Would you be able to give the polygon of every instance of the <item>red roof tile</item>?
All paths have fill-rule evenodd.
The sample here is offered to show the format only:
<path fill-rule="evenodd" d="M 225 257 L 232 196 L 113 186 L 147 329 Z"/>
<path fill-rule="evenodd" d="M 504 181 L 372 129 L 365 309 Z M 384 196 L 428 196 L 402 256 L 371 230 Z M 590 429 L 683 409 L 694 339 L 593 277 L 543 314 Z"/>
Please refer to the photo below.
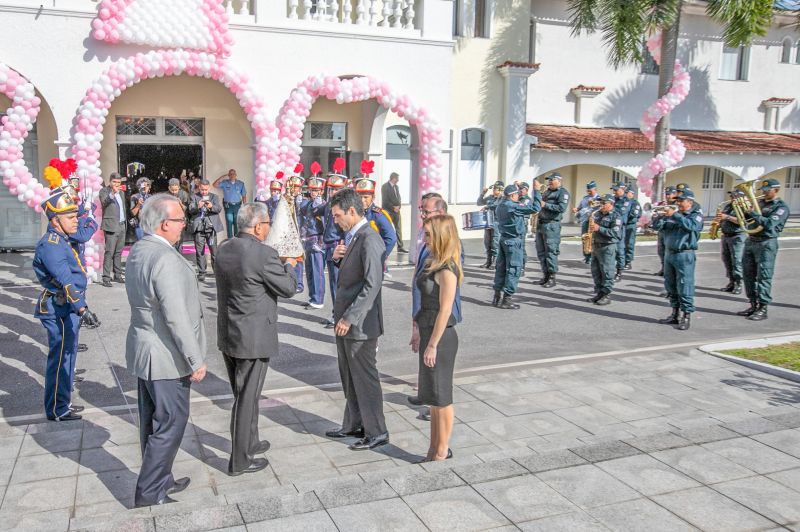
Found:
<path fill-rule="evenodd" d="M 653 149 L 653 143 L 647 140 L 638 129 L 598 128 L 528 124 L 525 133 L 538 137 L 538 143 L 532 148 L 544 150 L 630 151 L 649 151 Z M 674 130 L 671 132 L 683 141 L 689 152 L 770 152 L 775 153 L 800 152 L 800 134 L 786 134 L 759 132 Z"/>
<path fill-rule="evenodd" d="M 604 91 L 605 87 L 603 86 L 589 86 L 581 84 L 577 86 L 570 89 L 572 91 L 578 90 L 579 91 L 596 92 L 600 92 Z"/>
<path fill-rule="evenodd" d="M 763 101 L 765 102 L 788 103 L 794 102 L 794 98 L 788 98 L 772 97 Z"/>
<path fill-rule="evenodd" d="M 497 68 L 510 67 L 537 69 L 540 67 L 540 63 L 515 62 L 510 60 L 508 60 L 503 63 L 497 66 Z"/>

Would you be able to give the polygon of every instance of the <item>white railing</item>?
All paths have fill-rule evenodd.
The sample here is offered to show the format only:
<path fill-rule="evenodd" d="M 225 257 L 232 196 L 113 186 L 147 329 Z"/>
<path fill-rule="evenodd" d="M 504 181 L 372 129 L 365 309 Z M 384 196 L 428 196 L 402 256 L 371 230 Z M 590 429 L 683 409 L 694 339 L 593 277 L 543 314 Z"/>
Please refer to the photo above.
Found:
<path fill-rule="evenodd" d="M 252 4 L 254 3 L 250 0 L 222 0 L 222 4 L 224 5 L 228 15 L 253 15 Z"/>
<path fill-rule="evenodd" d="M 412 30 L 419 29 L 417 25 L 417 0 L 287 0 L 287 18 L 292 20 L 307 21 L 311 23 L 317 22 L 336 23 L 346 25 L 370 26 L 380 28 L 390 28 L 398 30 Z"/>

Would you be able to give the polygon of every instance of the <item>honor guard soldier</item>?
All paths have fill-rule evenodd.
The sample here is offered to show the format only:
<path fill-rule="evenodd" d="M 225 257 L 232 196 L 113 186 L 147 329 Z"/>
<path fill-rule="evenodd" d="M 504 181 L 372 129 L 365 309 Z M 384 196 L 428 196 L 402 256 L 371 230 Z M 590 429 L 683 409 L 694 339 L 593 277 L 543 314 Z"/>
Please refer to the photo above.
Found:
<path fill-rule="evenodd" d="M 570 197 L 568 191 L 561 186 L 561 174 L 553 173 L 547 177 L 547 187 L 542 194 L 541 207 L 538 217 L 537 233 L 535 242 L 538 257 L 543 273 L 543 278 L 537 283 L 546 288 L 556 286 L 556 274 L 558 270 L 558 256 L 560 252 L 561 230 L 561 220 L 568 207 Z"/>
<path fill-rule="evenodd" d="M 615 208 L 616 198 L 610 193 L 596 200 L 601 202 L 601 206 L 591 211 L 587 218 L 587 231 L 591 232 L 592 236 L 591 270 L 594 283 L 595 296 L 589 300 L 596 305 L 607 305 L 611 303 L 610 296 L 614 283 L 616 264 L 617 243 L 621 238 L 623 222 L 619 213 Z"/>
<path fill-rule="evenodd" d="M 323 236 L 324 232 L 324 226 L 323 221 L 325 200 L 321 197 L 325 187 L 325 180 L 315 176 L 308 180 L 309 199 L 302 206 L 300 212 L 302 221 L 301 234 L 304 245 L 306 268 L 306 282 L 308 287 L 309 299 L 305 307 L 319 309 L 323 308 L 325 292 L 325 252 Z"/>
<path fill-rule="evenodd" d="M 493 184 L 491 196 L 486 197 L 486 193 L 490 190 L 487 188 L 483 189 L 476 203 L 478 206 L 482 206 L 492 221 L 484 231 L 484 245 L 486 253 L 486 262 L 481 266 L 487 269 L 492 269 L 498 252 L 499 240 L 499 236 L 494 219 L 495 210 L 497 203 L 503 199 L 503 191 L 505 186 L 503 182 L 498 180 Z"/>
<path fill-rule="evenodd" d="M 672 315 L 658 322 L 665 324 L 677 324 L 679 330 L 687 330 L 690 326 L 690 316 L 696 310 L 694 305 L 696 252 L 700 233 L 703 227 L 703 214 L 699 205 L 695 202 L 694 194 L 687 186 L 679 196 L 676 205 L 668 207 L 664 216 L 656 221 L 657 226 L 664 231 L 665 251 L 665 268 L 664 272 L 665 288 L 672 307 Z"/>
<path fill-rule="evenodd" d="M 593 180 L 586 184 L 586 194 L 580 201 L 577 207 L 573 208 L 573 213 L 575 213 L 578 222 L 581 226 L 581 234 L 586 234 L 588 231 L 589 215 L 595 210 L 596 206 L 592 208 L 592 204 L 598 201 L 600 197 L 597 191 L 597 183 Z M 584 254 L 584 261 L 587 265 L 591 262 L 592 254 Z"/>
<path fill-rule="evenodd" d="M 660 263 L 660 270 L 653 275 L 664 276 L 664 257 L 665 251 L 663 233 L 662 231 L 657 231 L 657 251 Z M 657 206 L 673 205 L 677 198 L 677 188 L 673 186 L 667 186 L 664 191 L 665 197 L 664 201 L 659 203 Z M 651 220 L 651 228 L 655 228 L 654 223 L 657 218 L 655 214 Z"/>
<path fill-rule="evenodd" d="M 345 162 L 343 158 L 337 158 L 333 164 L 334 173 L 328 174 L 326 186 L 327 202 L 313 210 L 315 216 L 322 215 L 324 228 L 323 241 L 325 252 L 325 261 L 328 272 L 330 297 L 332 307 L 335 301 L 339 269 L 338 264 L 333 257 L 333 253 L 337 245 L 344 240 L 344 232 L 337 226 L 333 220 L 330 204 L 332 198 L 347 185 L 348 178 L 340 173 L 345 167 Z M 326 328 L 334 328 L 335 324 L 331 318 L 324 322 Z"/>
<path fill-rule="evenodd" d="M 767 307 L 772 302 L 771 292 L 772 280 L 778 247 L 778 237 L 784 227 L 789 215 L 789 208 L 783 200 L 777 197 L 780 190 L 780 182 L 775 179 L 765 179 L 760 182 L 760 189 L 763 194 L 763 199 L 759 200 L 760 214 L 751 211 L 748 215 L 762 229 L 748 236 L 745 245 L 743 261 L 743 268 L 745 291 L 751 306 L 738 314 L 757 322 L 768 318 Z"/>
<path fill-rule="evenodd" d="M 354 190 L 361 198 L 364 209 L 364 215 L 373 229 L 379 233 L 385 245 L 385 251 L 382 257 L 382 261 L 385 269 L 385 263 L 387 258 L 390 254 L 397 242 L 397 238 L 396 231 L 389 215 L 386 211 L 374 204 L 374 198 L 376 186 L 376 181 L 366 178 L 356 180 Z M 364 169 L 362 164 L 362 174 Z"/>
<path fill-rule="evenodd" d="M 38 299 L 34 314 L 42 323 L 47 332 L 49 348 L 45 374 L 44 406 L 47 419 L 56 421 L 80 419 L 78 413 L 84 407 L 72 407 L 71 400 L 79 326 L 81 322 L 92 327 L 99 325 L 97 318 L 88 308 L 85 297 L 87 283 L 86 272 L 78 253 L 69 242 L 69 235 L 76 232 L 78 224 L 78 207 L 68 191 L 61 187 L 53 190 L 51 196 L 41 205 L 49 221 L 47 230 L 37 245 L 33 262 L 33 269 L 43 289 Z"/>
<path fill-rule="evenodd" d="M 283 172 L 278 172 L 275 179 L 270 183 L 270 197 L 264 202 L 267 206 L 269 215 L 271 220 L 273 219 L 274 213 L 278 205 L 283 189 L 283 184 L 279 180 L 284 176 Z"/>
<path fill-rule="evenodd" d="M 493 306 L 504 309 L 518 309 L 519 305 L 512 302 L 512 295 L 515 293 L 523 266 L 523 255 L 524 239 L 527 228 L 525 217 L 540 211 L 540 203 L 528 202 L 527 206 L 519 203 L 519 190 L 516 185 L 510 185 L 504 188 L 504 198 L 496 204 L 496 216 L 495 220 L 500 241 L 495 269 Z"/>
<path fill-rule="evenodd" d="M 623 222 L 621 238 L 617 243 L 616 268 L 615 281 L 620 281 L 622 277 L 622 272 L 625 265 L 625 243 L 626 237 L 625 233 L 627 220 L 629 216 L 632 205 L 626 194 L 626 184 L 623 182 L 619 182 L 612 185 L 611 189 L 615 197 L 615 209 L 620 214 L 620 218 Z"/>
<path fill-rule="evenodd" d="M 634 190 L 626 190 L 626 197 L 631 203 L 627 220 L 624 221 L 625 254 L 624 261 L 624 270 L 631 270 L 635 252 L 635 246 L 638 222 L 642 214 L 642 207 L 636 198 Z"/>
<path fill-rule="evenodd" d="M 301 194 L 305 181 L 299 174 L 303 171 L 303 164 L 297 164 L 294 170 L 294 174 L 286 180 L 286 199 L 290 214 L 298 230 L 299 235 L 301 231 L 302 221 L 300 214 L 304 201 L 303 197 Z M 304 275 L 304 262 L 301 257 L 297 261 L 294 269 L 297 284 L 296 289 L 296 293 L 302 293 L 304 289 L 303 279 Z"/>
<path fill-rule="evenodd" d="M 732 200 L 725 204 L 720 213 L 716 217 L 722 235 L 721 240 L 721 256 L 729 283 L 720 290 L 738 295 L 742 293 L 743 261 L 745 243 L 747 235 L 735 215 L 733 200 L 741 194 L 736 190 L 728 192 Z"/>

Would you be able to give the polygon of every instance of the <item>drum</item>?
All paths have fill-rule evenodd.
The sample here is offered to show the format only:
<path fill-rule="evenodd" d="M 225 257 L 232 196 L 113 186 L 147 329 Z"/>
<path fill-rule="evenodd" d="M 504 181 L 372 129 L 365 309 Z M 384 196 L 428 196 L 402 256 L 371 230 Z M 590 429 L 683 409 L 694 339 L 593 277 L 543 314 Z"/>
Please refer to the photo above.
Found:
<path fill-rule="evenodd" d="M 493 223 L 493 212 L 488 210 L 483 211 L 469 212 L 462 215 L 463 230 L 483 230 L 491 227 Z"/>

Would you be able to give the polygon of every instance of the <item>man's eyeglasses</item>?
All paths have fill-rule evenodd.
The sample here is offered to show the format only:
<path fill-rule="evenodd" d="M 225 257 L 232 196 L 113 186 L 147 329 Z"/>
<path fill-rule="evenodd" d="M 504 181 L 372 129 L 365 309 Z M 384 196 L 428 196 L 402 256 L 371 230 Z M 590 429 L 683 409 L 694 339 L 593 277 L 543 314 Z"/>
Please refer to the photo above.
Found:
<path fill-rule="evenodd" d="M 269 221 L 261 221 L 263 222 L 259 222 L 257 225 L 265 224 L 267 225 L 271 225 L 271 222 Z"/>
<path fill-rule="evenodd" d="M 185 217 L 183 218 L 169 218 L 164 221 L 167 221 L 172 222 L 181 223 L 185 225 L 187 223 L 187 219 Z"/>
<path fill-rule="evenodd" d="M 423 216 L 428 216 L 435 215 L 441 212 L 440 210 L 428 210 L 420 209 L 419 213 Z"/>

